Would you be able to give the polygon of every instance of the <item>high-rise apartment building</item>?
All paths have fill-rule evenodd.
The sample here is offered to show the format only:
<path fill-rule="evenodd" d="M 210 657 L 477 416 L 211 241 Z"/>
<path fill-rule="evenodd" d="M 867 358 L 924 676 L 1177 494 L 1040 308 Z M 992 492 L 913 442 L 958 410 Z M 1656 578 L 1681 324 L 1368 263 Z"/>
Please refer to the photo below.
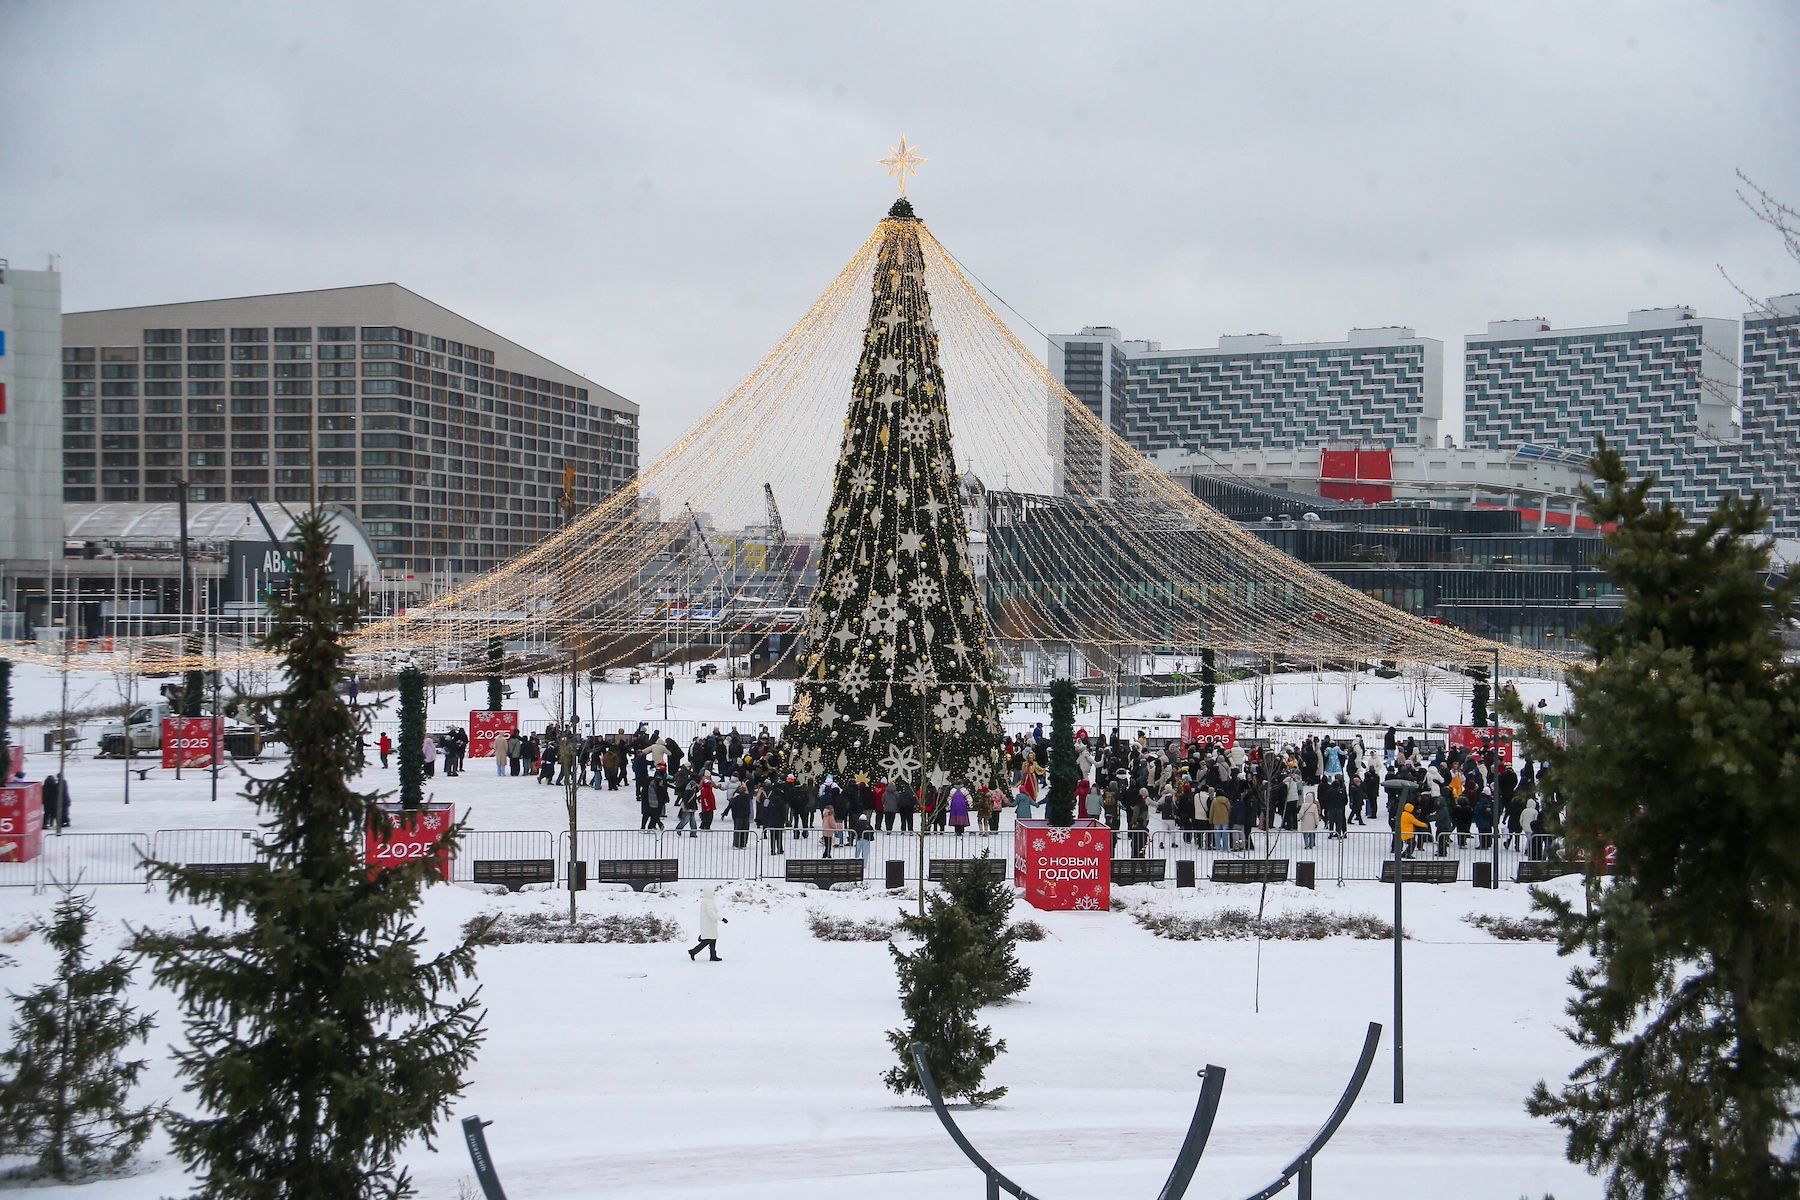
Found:
<path fill-rule="evenodd" d="M 1769 298 L 1760 312 L 1746 314 L 1743 329 L 1741 405 L 1742 434 L 1739 446 L 1732 448 L 1743 465 L 1744 484 L 1739 491 L 1759 491 L 1771 507 L 1773 532 L 1782 539 L 1800 539 L 1800 293 Z"/>
<path fill-rule="evenodd" d="M 1174 449 L 1214 450 L 1291 449 L 1348 441 L 1436 445 L 1443 413 L 1443 344 L 1436 339 L 1419 337 L 1414 329 L 1396 326 L 1353 330 L 1344 341 L 1284 344 L 1278 335 L 1260 334 L 1221 337 L 1218 347 L 1165 351 L 1158 342 L 1125 340 L 1113 327 L 1087 327 L 1079 334 L 1050 336 L 1049 369 L 1083 403 L 1132 446 L 1145 454 Z"/>
<path fill-rule="evenodd" d="M 1668 500 L 1693 519 L 1712 511 L 1724 495 L 1761 492 L 1771 504 L 1777 536 L 1800 537 L 1795 441 L 1800 435 L 1800 297 L 1779 297 L 1769 302 L 1770 313 L 1747 318 L 1741 334 L 1737 320 L 1701 317 L 1685 307 L 1633 311 L 1624 324 L 1555 330 L 1542 320 L 1489 322 L 1487 333 L 1465 339 L 1465 432 L 1470 446 L 1506 448 L 1530 443 L 1590 454 L 1603 436 L 1635 474 L 1656 474 L 1653 499 Z"/>
<path fill-rule="evenodd" d="M 62 319 L 60 275 L 54 271 L 20 271 L 0 259 L 0 564 L 60 557 L 63 539 L 58 453 L 60 441 L 57 381 Z M 9 571 L 5 586 L 10 587 L 15 576 Z M 10 608 L 11 595 L 0 594 Z"/>
<path fill-rule="evenodd" d="M 596 505 L 636 477 L 639 451 L 638 407 L 623 397 L 396 284 L 376 285 L 67 314 L 63 329 L 62 497 L 70 501 L 170 501 L 185 478 L 193 500 L 307 501 L 313 497 L 353 507 L 372 539 L 382 569 L 466 575 L 489 569 L 544 538 L 574 510 Z"/>

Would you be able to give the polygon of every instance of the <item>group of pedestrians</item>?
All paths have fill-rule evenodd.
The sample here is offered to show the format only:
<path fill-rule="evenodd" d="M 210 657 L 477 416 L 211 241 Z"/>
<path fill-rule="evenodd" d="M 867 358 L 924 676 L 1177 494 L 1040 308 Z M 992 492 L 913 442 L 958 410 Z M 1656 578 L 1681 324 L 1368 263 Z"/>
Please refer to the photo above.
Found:
<path fill-rule="evenodd" d="M 1306 849 L 1348 837 L 1350 828 L 1385 821 L 1400 830 L 1407 857 L 1430 845 L 1439 856 L 1500 837 L 1505 848 L 1540 858 L 1554 799 L 1544 770 L 1528 762 L 1517 770 L 1491 746 L 1437 749 L 1431 753 L 1389 727 L 1376 753 L 1359 736 L 1307 736 L 1291 743 L 1227 746 L 1172 738 L 1155 747 L 1142 729 L 1134 737 L 1076 734 L 1076 814 L 1110 826 L 1121 850 L 1135 858 L 1184 845 L 1225 853 L 1246 849 L 1257 831 L 1297 831 Z M 696 836 L 729 821 L 735 847 L 744 848 L 755 829 L 773 854 L 784 854 L 791 838 L 819 839 L 824 856 L 846 849 L 865 856 L 876 832 L 998 833 L 1007 809 L 1020 819 L 1042 814 L 1048 791 L 1050 743 L 1041 724 L 1002 743 L 1000 776 L 978 783 L 959 779 L 941 788 L 911 780 L 825 777 L 815 783 L 796 776 L 786 745 L 765 725 L 753 734 L 715 728 L 683 743 L 650 727 L 588 735 L 554 725 L 534 734 L 515 731 L 494 742 L 496 773 L 552 785 L 635 792 L 641 828 Z M 442 736 L 447 775 L 460 771 L 468 735 L 453 729 Z M 1387 783 L 1403 779 L 1417 788 L 1391 789 Z M 385 766 L 391 747 L 383 734 L 381 750 Z"/>

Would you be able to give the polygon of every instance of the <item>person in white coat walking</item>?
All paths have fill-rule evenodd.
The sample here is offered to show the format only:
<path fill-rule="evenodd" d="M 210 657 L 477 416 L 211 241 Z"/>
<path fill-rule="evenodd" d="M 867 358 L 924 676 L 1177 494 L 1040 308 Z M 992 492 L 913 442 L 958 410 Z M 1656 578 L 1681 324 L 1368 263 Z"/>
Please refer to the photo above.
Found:
<path fill-rule="evenodd" d="M 689 952 L 689 956 L 692 961 L 703 948 L 709 952 L 709 961 L 722 961 L 717 952 L 718 926 L 723 921 L 728 923 L 728 918 L 721 917 L 716 906 L 715 897 L 715 889 L 709 889 L 702 896 L 700 910 L 700 931 L 698 943 Z"/>

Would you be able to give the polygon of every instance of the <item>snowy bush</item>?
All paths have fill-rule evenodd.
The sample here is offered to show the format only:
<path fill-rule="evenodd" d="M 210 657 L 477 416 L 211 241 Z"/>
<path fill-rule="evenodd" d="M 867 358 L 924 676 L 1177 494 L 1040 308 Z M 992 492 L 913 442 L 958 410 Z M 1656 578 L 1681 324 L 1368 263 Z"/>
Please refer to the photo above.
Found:
<path fill-rule="evenodd" d="M 1260 923 L 1260 936 L 1267 940 L 1318 940 L 1335 936 L 1346 936 L 1365 940 L 1388 939 L 1392 937 L 1392 924 L 1368 914 L 1337 914 L 1318 909 L 1266 915 Z M 1248 940 L 1259 936 L 1257 915 L 1249 909 L 1228 908 L 1202 917 L 1140 911 L 1133 915 L 1137 923 L 1158 936 L 1175 940 Z"/>
<path fill-rule="evenodd" d="M 1034 920 L 1025 920 L 1012 924 L 1012 931 L 1017 941 L 1036 942 L 1044 940 L 1048 935 L 1044 927 Z"/>
<path fill-rule="evenodd" d="M 822 909 L 814 908 L 808 910 L 808 924 L 813 936 L 822 940 L 879 942 L 889 940 L 899 927 L 896 920 L 877 918 L 859 919 L 830 913 Z"/>
<path fill-rule="evenodd" d="M 1514 941 L 1556 941 L 1556 934 L 1553 923 L 1547 919 L 1536 917 L 1515 918 L 1499 915 L 1481 913 L 1464 915 L 1463 920 L 1501 940 Z"/>
<path fill-rule="evenodd" d="M 574 924 L 562 915 L 545 912 L 500 914 L 471 921 L 464 926 L 465 936 L 473 936 L 484 923 L 488 925 L 482 939 L 487 944 L 558 943 L 647 943 L 680 940 L 683 934 L 677 921 L 651 914 L 579 914 Z"/>
<path fill-rule="evenodd" d="M 1292 721 L 1299 724 L 1318 724 L 1321 720 L 1319 712 L 1313 708 L 1304 708 L 1294 714 Z"/>

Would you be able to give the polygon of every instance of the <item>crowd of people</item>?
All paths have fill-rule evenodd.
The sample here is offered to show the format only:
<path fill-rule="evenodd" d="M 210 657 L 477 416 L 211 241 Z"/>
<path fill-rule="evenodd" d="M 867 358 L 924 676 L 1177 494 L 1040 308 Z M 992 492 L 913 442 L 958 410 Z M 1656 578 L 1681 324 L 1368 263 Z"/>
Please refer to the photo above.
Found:
<path fill-rule="evenodd" d="M 1133 738 L 1076 733 L 1076 815 L 1100 821 L 1115 831 L 1119 853 L 1141 858 L 1156 849 L 1185 845 L 1220 851 L 1244 850 L 1257 830 L 1297 830 L 1306 848 L 1347 836 L 1351 825 L 1398 824 L 1407 858 L 1427 849 L 1442 857 L 1454 847 L 1486 849 L 1497 835 L 1506 848 L 1534 854 L 1555 814 L 1547 768 L 1526 761 L 1517 771 L 1492 745 L 1427 749 L 1389 727 L 1377 753 L 1360 737 L 1309 736 L 1291 744 L 1214 744 L 1170 740 L 1156 748 L 1142 730 Z M 745 847 L 754 829 L 781 855 L 790 837 L 819 838 L 826 856 L 839 847 L 864 855 L 875 832 L 999 833 L 1005 811 L 1020 819 L 1044 814 L 1051 747 L 1041 724 L 1002 743 L 1002 770 L 995 778 L 919 788 L 913 780 L 825 777 L 815 783 L 797 777 L 783 742 L 764 725 L 751 735 L 715 727 L 683 744 L 655 729 L 583 735 L 554 725 L 539 733 L 512 732 L 494 741 L 495 772 L 548 785 L 634 792 L 641 830 L 670 829 L 693 836 L 729 822 L 735 847 Z M 468 735 L 453 729 L 439 736 L 448 775 L 460 771 Z"/>

